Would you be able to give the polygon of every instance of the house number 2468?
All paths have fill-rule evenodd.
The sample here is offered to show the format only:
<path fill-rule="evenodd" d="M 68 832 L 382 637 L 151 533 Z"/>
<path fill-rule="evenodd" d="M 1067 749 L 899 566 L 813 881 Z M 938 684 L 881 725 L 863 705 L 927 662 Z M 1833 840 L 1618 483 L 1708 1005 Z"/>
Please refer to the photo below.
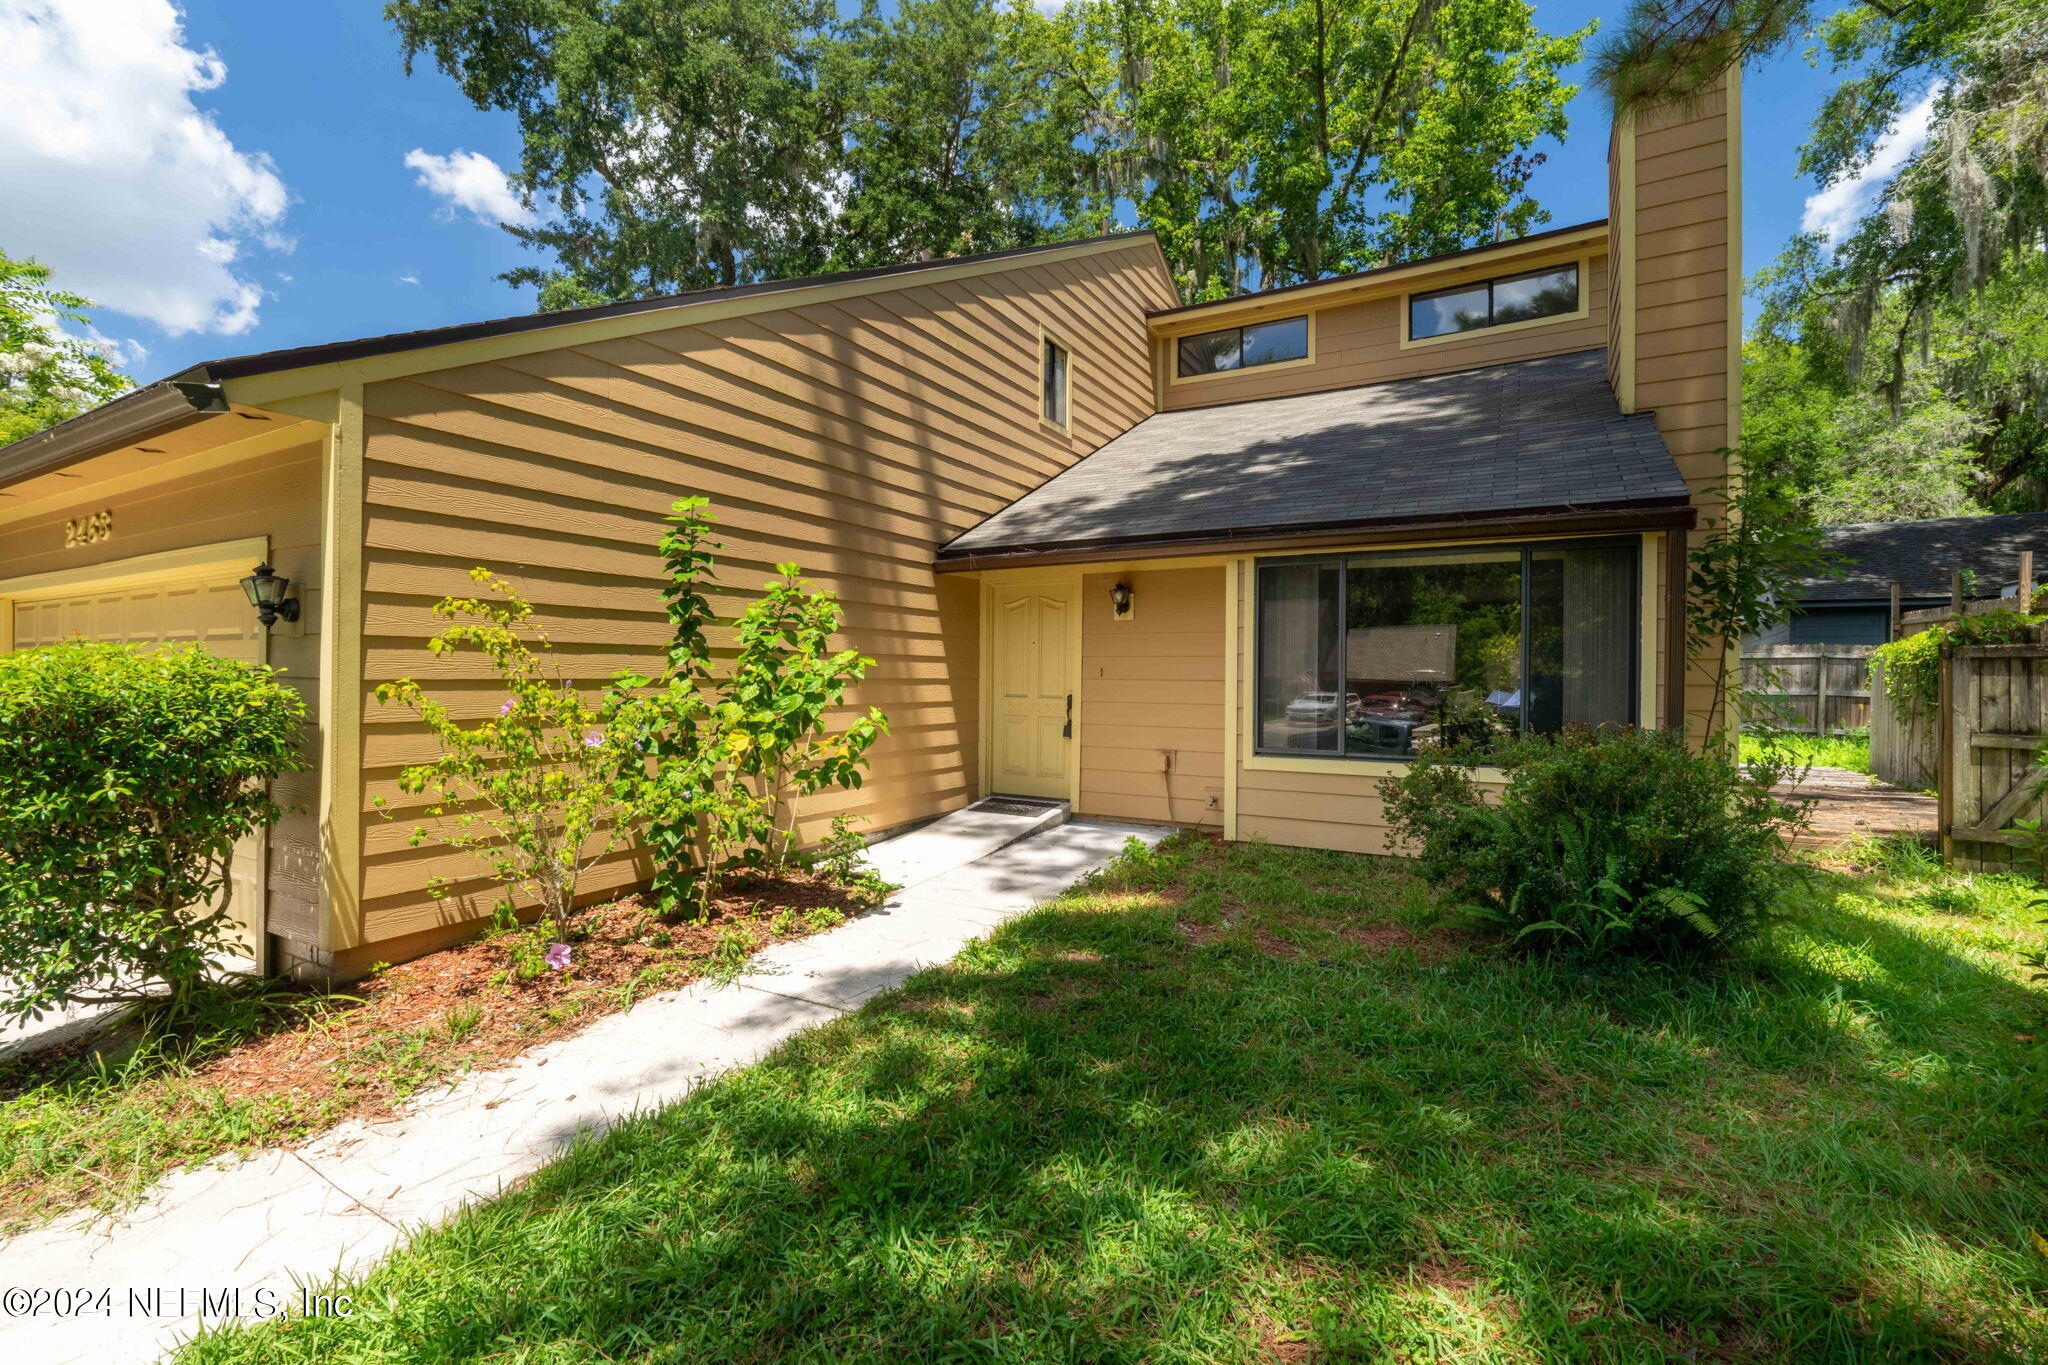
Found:
<path fill-rule="evenodd" d="M 65 525 L 65 544 L 67 548 L 84 547 L 105 541 L 112 536 L 112 510 L 104 510 L 99 512 L 71 519 Z"/>

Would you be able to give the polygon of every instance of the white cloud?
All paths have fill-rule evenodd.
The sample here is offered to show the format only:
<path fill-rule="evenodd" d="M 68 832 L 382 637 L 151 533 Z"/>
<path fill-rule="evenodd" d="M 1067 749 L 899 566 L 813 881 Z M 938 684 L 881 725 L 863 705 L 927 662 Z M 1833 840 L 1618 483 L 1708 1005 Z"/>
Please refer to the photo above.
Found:
<path fill-rule="evenodd" d="M 1830 245 L 1843 239 L 1866 214 L 1899 168 L 1923 146 L 1928 137 L 1936 101 L 1944 88 L 1937 82 L 1919 102 L 1902 114 L 1893 130 L 1880 140 L 1867 164 L 1854 176 L 1840 180 L 1805 199 L 1802 226 L 1804 232 L 1821 234 Z"/>
<path fill-rule="evenodd" d="M 85 294 L 103 307 L 154 323 L 173 335 L 198 332 L 237 334 L 255 325 L 263 290 L 238 269 L 246 245 L 288 251 L 290 242 L 278 233 L 290 196 L 268 155 L 241 151 L 192 98 L 225 82 L 227 67 L 212 51 L 187 47 L 180 14 L 167 0 L 8 0 L 0 10 L 0 234 L 0 241 L 53 267 L 58 285 Z"/>
<path fill-rule="evenodd" d="M 399 282 L 417 286 L 420 282 L 416 275 L 406 274 L 399 277 Z"/>
<path fill-rule="evenodd" d="M 418 173 L 416 183 L 446 201 L 443 212 L 451 217 L 461 209 L 485 224 L 533 225 L 538 216 L 520 201 L 503 169 L 487 155 L 458 148 L 445 157 L 416 148 L 406 154 L 403 164 Z"/>

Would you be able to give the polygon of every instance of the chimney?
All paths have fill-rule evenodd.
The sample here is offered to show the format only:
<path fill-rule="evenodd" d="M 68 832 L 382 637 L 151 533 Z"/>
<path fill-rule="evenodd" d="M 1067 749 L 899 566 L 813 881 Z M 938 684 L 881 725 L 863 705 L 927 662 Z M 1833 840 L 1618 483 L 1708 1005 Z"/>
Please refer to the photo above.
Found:
<path fill-rule="evenodd" d="M 1740 444 L 1741 238 L 1741 72 L 1732 69 L 1717 88 L 1696 101 L 1620 115 L 1609 137 L 1608 378 L 1623 412 L 1654 412 L 1658 427 L 1704 518 L 1718 513 L 1708 487 L 1740 479 L 1739 466 L 1727 452 Z M 1706 730 L 1724 727 L 1731 718 L 1717 713 L 1713 669 L 1698 658 L 1681 671 L 1668 663 L 1684 657 L 1684 590 L 1688 551 L 1704 533 L 1665 536 L 1659 578 L 1664 599 L 1658 685 L 1662 724 L 1687 723 L 1697 744 Z M 1723 667 L 1733 667 L 1734 641 L 1724 648 Z"/>
<path fill-rule="evenodd" d="M 1682 473 L 1696 489 L 1721 478 L 1724 471 L 1715 450 L 1740 445 L 1741 241 L 1740 72 L 1730 71 L 1719 88 L 1692 105 L 1667 106 L 1618 117 L 1609 139 L 1609 379 L 1624 412 L 1653 411 Z"/>

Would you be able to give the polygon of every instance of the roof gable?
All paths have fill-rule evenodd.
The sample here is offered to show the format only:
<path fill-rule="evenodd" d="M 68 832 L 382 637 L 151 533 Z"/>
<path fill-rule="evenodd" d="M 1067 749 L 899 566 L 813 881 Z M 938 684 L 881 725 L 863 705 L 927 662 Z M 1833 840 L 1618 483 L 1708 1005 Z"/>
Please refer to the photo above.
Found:
<path fill-rule="evenodd" d="M 1606 381 L 1604 351 L 1597 349 L 1446 374 L 1155 415 L 948 544 L 941 553 L 947 559 L 1325 528 L 1440 522 L 1474 517 L 1686 505 L 1690 496 L 1650 414 L 1622 415 Z"/>

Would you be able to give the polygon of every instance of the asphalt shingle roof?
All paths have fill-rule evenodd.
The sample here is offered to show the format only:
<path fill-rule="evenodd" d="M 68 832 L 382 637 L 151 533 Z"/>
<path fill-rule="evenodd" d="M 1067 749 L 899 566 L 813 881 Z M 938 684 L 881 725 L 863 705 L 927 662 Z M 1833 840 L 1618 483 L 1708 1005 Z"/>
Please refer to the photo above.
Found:
<path fill-rule="evenodd" d="M 1156 414 L 943 547 L 949 557 L 1320 527 L 1457 520 L 1469 516 L 1683 504 L 1689 495 L 1650 414 L 1622 415 L 1607 382 L 1603 349 L 1466 371 L 1210 408 Z"/>
<path fill-rule="evenodd" d="M 2041 571 L 2048 571 L 2048 512 L 1879 523 L 1844 524 L 1824 529 L 1826 547 L 1842 558 L 1842 576 L 1811 579 L 1801 590 L 1802 601 L 1888 600 L 1890 583 L 1900 582 L 1903 597 L 1947 597 L 1955 570 L 1973 571 L 1977 579 L 1973 594 L 1982 597 L 2017 579 L 2019 552 L 2033 549 Z"/>

